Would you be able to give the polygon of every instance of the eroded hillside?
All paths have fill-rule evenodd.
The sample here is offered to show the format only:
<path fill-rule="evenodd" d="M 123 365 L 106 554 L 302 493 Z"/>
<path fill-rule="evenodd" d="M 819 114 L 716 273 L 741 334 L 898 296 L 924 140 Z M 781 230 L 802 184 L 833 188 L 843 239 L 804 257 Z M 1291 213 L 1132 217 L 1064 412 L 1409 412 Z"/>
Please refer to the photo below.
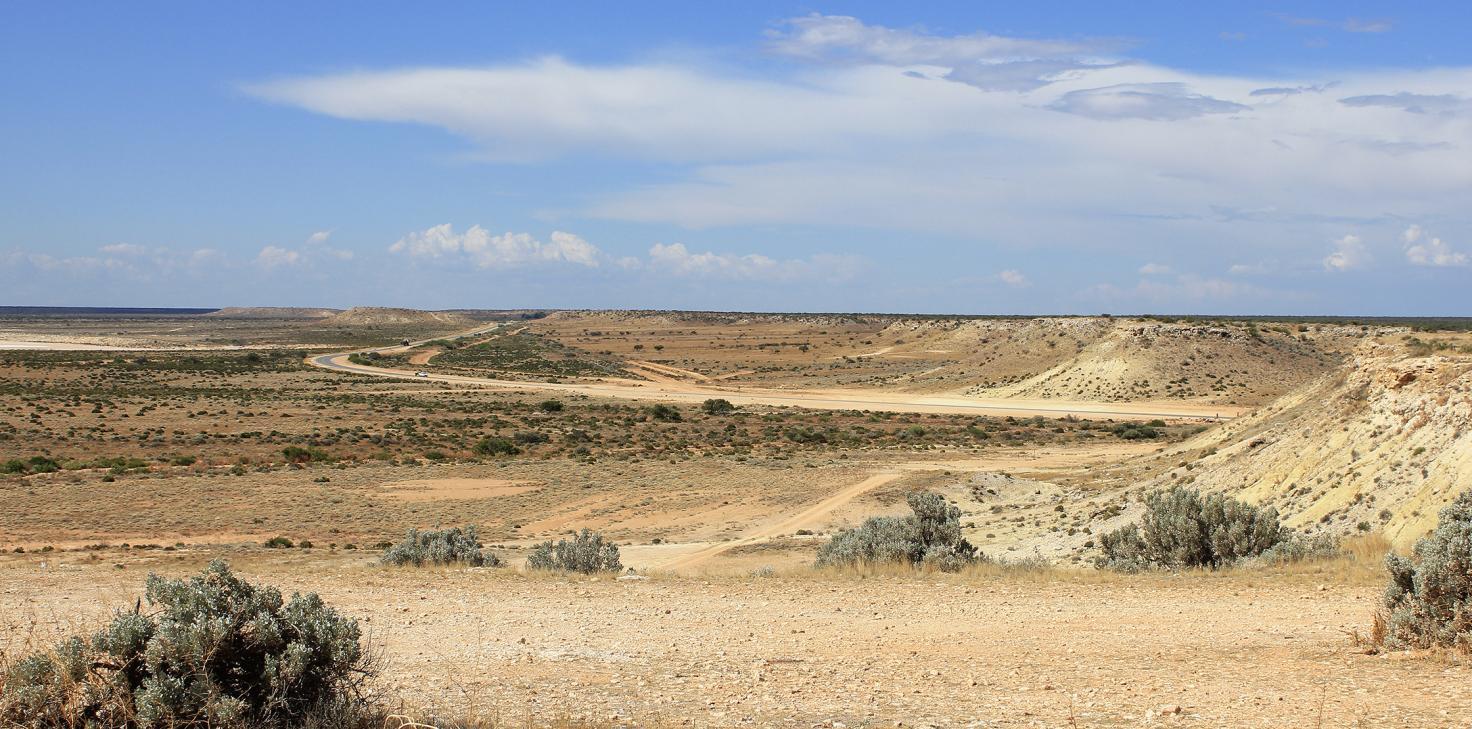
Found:
<path fill-rule="evenodd" d="M 1472 484 L 1472 356 L 1452 351 L 1430 354 L 1399 344 L 1366 343 L 1342 368 L 1258 411 L 1192 439 L 1159 457 L 1183 463 L 1153 481 L 1154 487 L 1186 482 L 1203 489 L 1228 491 L 1251 501 L 1276 506 L 1292 526 L 1321 528 L 1340 533 L 1379 531 L 1404 547 L 1433 527 L 1438 510 Z"/>

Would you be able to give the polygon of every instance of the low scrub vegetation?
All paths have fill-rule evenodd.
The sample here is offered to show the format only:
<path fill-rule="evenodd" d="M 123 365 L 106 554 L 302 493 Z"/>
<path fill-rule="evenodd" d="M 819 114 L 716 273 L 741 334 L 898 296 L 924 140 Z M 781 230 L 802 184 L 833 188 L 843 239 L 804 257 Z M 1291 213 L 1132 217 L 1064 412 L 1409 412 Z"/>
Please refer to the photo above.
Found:
<path fill-rule="evenodd" d="M 983 558 L 976 548 L 961 536 L 960 509 L 950 504 L 939 494 L 915 491 L 906 498 L 913 514 L 901 517 L 872 517 L 858 527 L 841 531 L 819 550 L 816 561 L 817 567 L 841 567 L 896 563 L 926 566 L 948 572 L 955 572 Z"/>
<path fill-rule="evenodd" d="M 216 560 L 199 576 L 184 580 L 148 576 L 144 600 L 135 610 L 117 614 L 108 626 L 90 636 L 73 636 L 48 651 L 26 657 L 6 667 L 0 679 L 0 725 L 32 727 L 217 727 L 221 729 L 370 726 L 370 718 L 361 691 L 373 672 L 361 643 L 358 622 L 335 612 L 315 594 L 293 595 L 288 602 L 274 587 L 254 585 L 237 578 L 223 561 Z"/>
<path fill-rule="evenodd" d="M 481 456 L 518 455 L 522 450 L 509 440 L 502 437 L 494 436 L 485 438 L 477 442 L 473 449 L 474 453 Z"/>
<path fill-rule="evenodd" d="M 1385 558 L 1391 581 L 1384 593 L 1372 637 L 1375 643 L 1394 649 L 1446 647 L 1472 653 L 1472 491 L 1467 491 L 1440 512 L 1438 525 L 1430 535 L 1417 543 L 1411 557 L 1390 554 Z"/>
<path fill-rule="evenodd" d="M 499 566 L 501 562 L 495 554 L 483 550 L 474 524 L 462 528 L 420 531 L 416 529 L 410 529 L 403 540 L 387 549 L 379 560 L 384 564 L 402 566 L 449 565 L 459 564 L 472 567 Z"/>
<path fill-rule="evenodd" d="M 331 456 L 319 448 L 295 446 L 288 446 L 282 450 L 283 457 L 290 463 L 328 462 L 332 460 Z"/>
<path fill-rule="evenodd" d="M 58 471 L 60 467 L 55 460 L 45 456 L 33 456 L 28 459 L 12 459 L 0 462 L 0 474 L 17 474 L 48 473 Z"/>
<path fill-rule="evenodd" d="M 1130 571 L 1149 568 L 1218 568 L 1254 558 L 1272 562 L 1293 561 L 1338 553 L 1337 541 L 1330 537 L 1310 538 L 1296 533 L 1280 524 L 1276 510 L 1270 507 L 1260 508 L 1217 494 L 1204 495 L 1192 489 L 1175 487 L 1168 490 L 1152 492 L 1145 497 L 1146 511 L 1138 523 L 1131 524 L 1101 536 L 1101 547 L 1103 554 L 1095 563 L 1100 567 Z"/>
<path fill-rule="evenodd" d="M 599 572 L 615 572 L 623 570 L 618 547 L 598 533 L 584 529 L 571 539 L 558 540 L 555 544 L 549 540 L 535 546 L 527 557 L 526 565 L 529 570 L 576 572 L 591 574 Z"/>

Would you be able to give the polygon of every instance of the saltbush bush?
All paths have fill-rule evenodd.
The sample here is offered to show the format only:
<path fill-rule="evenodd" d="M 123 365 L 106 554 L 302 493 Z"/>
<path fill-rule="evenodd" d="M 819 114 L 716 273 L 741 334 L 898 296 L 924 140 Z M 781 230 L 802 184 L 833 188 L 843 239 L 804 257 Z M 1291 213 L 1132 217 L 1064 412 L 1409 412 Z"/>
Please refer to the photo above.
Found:
<path fill-rule="evenodd" d="M 59 470 L 60 466 L 55 460 L 45 456 L 33 456 L 28 459 L 11 459 L 0 463 L 0 474 L 16 474 L 49 473 Z"/>
<path fill-rule="evenodd" d="M 1464 651 L 1472 650 L 1472 490 L 1463 493 L 1450 505 L 1440 511 L 1438 525 L 1431 534 L 1417 542 L 1410 558 L 1392 554 L 1386 556 L 1386 565 L 1392 579 L 1383 594 L 1381 610 L 1377 616 L 1376 640 L 1390 648 L 1456 647 Z"/>
<path fill-rule="evenodd" d="M 493 436 L 482 439 L 472 448 L 477 455 L 486 456 L 516 455 L 521 452 L 519 448 L 509 440 L 502 437 Z"/>
<path fill-rule="evenodd" d="M 461 564 L 472 567 L 497 566 L 501 563 L 495 554 L 484 551 L 479 542 L 476 526 L 470 525 L 463 528 L 421 531 L 411 528 L 403 540 L 387 549 L 379 560 L 384 564 L 406 566 Z"/>
<path fill-rule="evenodd" d="M 818 567 L 843 566 L 884 563 L 924 564 L 944 571 L 955 571 L 982 558 L 979 552 L 961 535 L 960 510 L 936 493 L 915 492 L 908 495 L 907 502 L 913 513 L 902 517 L 872 517 L 856 528 L 844 530 L 835 535 L 819 551 L 816 561 Z"/>
<path fill-rule="evenodd" d="M 1291 533 L 1284 539 L 1254 558 L 1254 562 L 1271 565 L 1331 559 L 1346 555 L 1340 539 L 1337 535 L 1326 533 L 1309 536 L 1296 533 Z"/>
<path fill-rule="evenodd" d="M 360 642 L 359 624 L 325 605 L 316 594 L 294 595 L 286 602 L 274 587 L 254 585 L 237 578 L 223 561 L 216 560 L 200 576 L 182 580 L 148 576 L 144 599 L 134 611 L 118 613 L 107 627 L 89 637 L 73 636 L 49 651 L 22 658 L 5 671 L 0 689 L 0 725 L 34 727 L 204 728 L 243 729 L 250 727 L 350 726 L 367 722 L 360 691 L 372 672 Z"/>
<path fill-rule="evenodd" d="M 1152 492 L 1145 497 L 1146 510 L 1140 521 L 1102 535 L 1100 542 L 1103 555 L 1097 561 L 1098 566 L 1124 570 L 1133 570 L 1151 567 L 1219 567 L 1262 554 L 1292 536 L 1291 532 L 1280 525 L 1276 509 L 1260 508 L 1217 494 L 1204 495 L 1180 486 L 1168 490 Z"/>
<path fill-rule="evenodd" d="M 293 463 L 323 462 L 332 460 L 331 455 L 321 449 L 310 447 L 288 446 L 281 451 L 288 462 Z"/>
<path fill-rule="evenodd" d="M 526 562 L 527 568 L 533 570 L 579 572 L 589 574 L 600 572 L 614 572 L 622 570 L 619 548 L 610 541 L 606 541 L 602 535 L 585 528 L 571 539 L 564 539 L 554 543 L 549 540 L 535 546 L 528 556 Z"/>

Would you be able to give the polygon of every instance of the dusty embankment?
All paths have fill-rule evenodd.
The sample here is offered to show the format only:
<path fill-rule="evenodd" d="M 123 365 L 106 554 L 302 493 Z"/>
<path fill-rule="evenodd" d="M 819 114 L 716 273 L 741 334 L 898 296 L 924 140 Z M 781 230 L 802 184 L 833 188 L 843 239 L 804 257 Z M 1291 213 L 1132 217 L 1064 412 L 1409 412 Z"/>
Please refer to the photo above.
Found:
<path fill-rule="evenodd" d="M 1169 449 L 1159 458 L 1182 463 L 1149 485 L 1158 487 L 1179 483 L 1234 493 L 1248 500 L 1276 506 L 1291 526 L 1347 533 L 1372 530 L 1384 533 L 1403 548 L 1434 527 L 1437 512 L 1472 483 L 1472 357 L 1456 354 L 1415 355 L 1394 344 L 1364 346 L 1341 370 L 1252 414 Z"/>

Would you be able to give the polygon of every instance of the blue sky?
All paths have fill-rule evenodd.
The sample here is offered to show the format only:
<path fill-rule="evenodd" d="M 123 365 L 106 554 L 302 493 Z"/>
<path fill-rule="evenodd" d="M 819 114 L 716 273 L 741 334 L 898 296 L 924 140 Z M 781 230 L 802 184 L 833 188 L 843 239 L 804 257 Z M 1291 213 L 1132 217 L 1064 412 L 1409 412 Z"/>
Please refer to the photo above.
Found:
<path fill-rule="evenodd" d="M 279 305 L 461 307 L 563 307 L 922 312 L 1472 314 L 1472 49 L 1464 39 L 1472 14 L 1465 3 L 755 3 L 349 3 L 14 3 L 0 8 L 0 304 L 154 306 Z"/>

